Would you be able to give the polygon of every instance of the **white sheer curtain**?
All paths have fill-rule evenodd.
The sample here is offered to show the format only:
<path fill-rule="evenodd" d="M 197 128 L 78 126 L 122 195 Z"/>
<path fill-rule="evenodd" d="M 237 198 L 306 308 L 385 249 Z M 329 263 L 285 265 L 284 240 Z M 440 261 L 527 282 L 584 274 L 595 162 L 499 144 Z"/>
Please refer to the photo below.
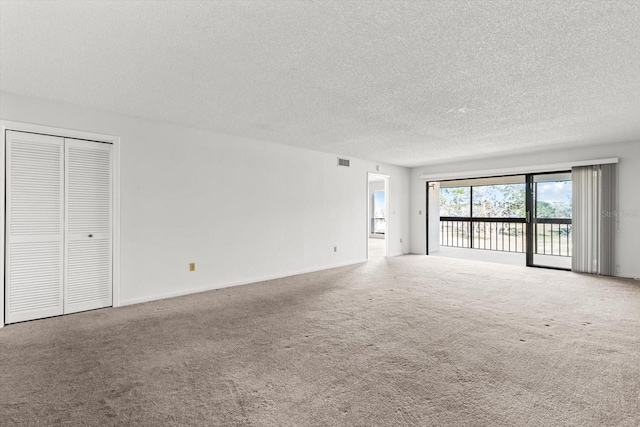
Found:
<path fill-rule="evenodd" d="M 572 270 L 578 272 L 594 273 L 604 275 L 615 275 L 615 250 L 617 191 L 617 169 L 615 164 L 599 165 L 576 167 L 572 169 L 573 212 L 572 243 L 573 248 L 572 265 Z"/>

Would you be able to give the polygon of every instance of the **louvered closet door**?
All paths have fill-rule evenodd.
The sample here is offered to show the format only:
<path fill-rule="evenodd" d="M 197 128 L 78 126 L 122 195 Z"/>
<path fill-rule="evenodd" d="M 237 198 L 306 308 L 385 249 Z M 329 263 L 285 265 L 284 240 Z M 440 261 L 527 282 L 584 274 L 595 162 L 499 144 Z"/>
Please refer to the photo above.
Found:
<path fill-rule="evenodd" d="M 65 313 L 70 313 L 104 307 L 112 306 L 112 225 L 111 144 L 69 139 L 65 139 L 66 177 L 66 240 L 65 263 Z"/>
<path fill-rule="evenodd" d="M 18 132 L 6 131 L 6 250 L 5 271 L 6 323 L 11 323 L 63 314 L 63 195 L 64 163 L 63 138 Z"/>

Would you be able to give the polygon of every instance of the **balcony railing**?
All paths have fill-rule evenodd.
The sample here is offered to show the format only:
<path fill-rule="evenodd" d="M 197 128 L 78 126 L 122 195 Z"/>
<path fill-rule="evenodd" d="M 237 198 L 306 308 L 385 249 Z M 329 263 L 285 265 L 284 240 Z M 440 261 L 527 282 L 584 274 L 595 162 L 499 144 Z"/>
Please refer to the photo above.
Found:
<path fill-rule="evenodd" d="M 482 249 L 498 251 L 522 253 L 526 252 L 527 241 L 526 230 L 526 221 L 522 218 L 475 218 L 441 217 L 440 226 L 440 246 Z M 546 219 L 534 224 L 534 253 L 542 255 L 571 256 L 571 235 L 572 229 L 571 220 L 555 219 Z"/>
<path fill-rule="evenodd" d="M 471 248 L 524 253 L 526 249 L 526 235 L 525 231 L 526 225 L 524 219 L 510 218 L 504 218 L 498 219 L 490 218 L 476 219 L 448 217 L 442 217 L 440 223 L 440 241 L 442 246 L 449 246 L 465 248 Z"/>
<path fill-rule="evenodd" d="M 534 250 L 536 254 L 572 257 L 572 223 L 571 219 L 537 219 L 537 222 L 534 226 Z"/>

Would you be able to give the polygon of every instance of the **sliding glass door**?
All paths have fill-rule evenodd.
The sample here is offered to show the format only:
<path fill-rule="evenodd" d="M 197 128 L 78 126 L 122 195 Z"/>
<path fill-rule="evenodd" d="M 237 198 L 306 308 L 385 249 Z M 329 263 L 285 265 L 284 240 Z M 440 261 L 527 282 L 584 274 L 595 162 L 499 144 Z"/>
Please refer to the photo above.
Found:
<path fill-rule="evenodd" d="M 527 265 L 532 266 L 571 269 L 572 243 L 572 189 L 571 172 L 561 172 L 530 175 L 527 176 L 527 233 L 528 237 L 527 246 Z"/>
<path fill-rule="evenodd" d="M 509 256 L 509 263 L 525 263 L 529 266 L 566 269 L 571 269 L 572 245 L 572 177 L 571 171 L 448 181 L 440 183 L 440 251 L 461 256 L 465 250 L 476 249 L 515 254 Z M 485 254 L 484 259 L 494 259 L 498 262 L 507 261 L 506 255 L 496 254 L 494 256 Z M 518 253 L 523 256 L 520 260 L 514 256 Z"/>

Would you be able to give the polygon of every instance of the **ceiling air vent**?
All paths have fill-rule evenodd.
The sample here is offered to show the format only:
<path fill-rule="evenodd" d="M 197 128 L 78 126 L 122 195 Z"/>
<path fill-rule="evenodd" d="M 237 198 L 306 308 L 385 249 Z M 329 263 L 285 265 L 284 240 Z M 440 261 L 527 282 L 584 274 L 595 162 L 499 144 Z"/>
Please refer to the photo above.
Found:
<path fill-rule="evenodd" d="M 349 167 L 350 165 L 350 161 L 347 159 L 338 158 L 338 166 L 344 166 Z"/>

